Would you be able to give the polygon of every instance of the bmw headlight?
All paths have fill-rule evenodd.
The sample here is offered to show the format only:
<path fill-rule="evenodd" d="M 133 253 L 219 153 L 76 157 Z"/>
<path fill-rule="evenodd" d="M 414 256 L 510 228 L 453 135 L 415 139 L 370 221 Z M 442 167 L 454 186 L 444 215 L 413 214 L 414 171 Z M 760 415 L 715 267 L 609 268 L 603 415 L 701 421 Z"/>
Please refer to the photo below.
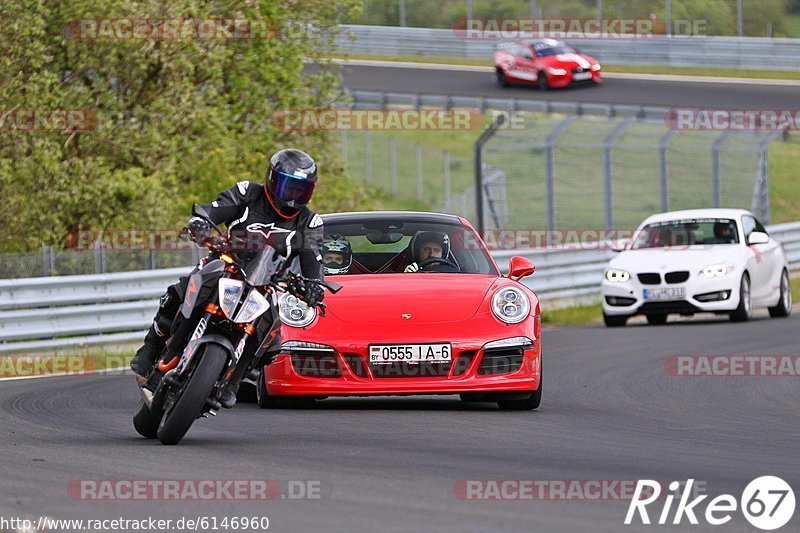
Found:
<path fill-rule="evenodd" d="M 279 314 L 283 323 L 294 327 L 304 327 L 310 324 L 314 319 L 316 315 L 316 308 L 309 308 L 306 303 L 299 299 L 295 296 L 288 293 L 283 293 L 279 298 Z"/>
<path fill-rule="evenodd" d="M 608 281 L 613 282 L 626 282 L 631 278 L 630 273 L 624 270 L 614 269 L 610 269 L 605 272 L 605 277 Z"/>
<path fill-rule="evenodd" d="M 708 278 L 723 277 L 729 273 L 734 270 L 734 265 L 729 263 L 721 263 L 707 266 L 700 271 L 704 276 Z"/>
<path fill-rule="evenodd" d="M 598 63 L 595 64 L 591 66 L 591 68 L 592 71 L 598 71 L 601 69 L 601 65 Z"/>
<path fill-rule="evenodd" d="M 560 68 L 548 68 L 547 70 L 549 74 L 557 76 L 562 76 L 567 74 L 567 70 Z"/>
<path fill-rule="evenodd" d="M 506 287 L 498 290 L 492 297 L 492 310 L 495 316 L 502 321 L 508 324 L 513 324 L 521 322 L 529 315 L 530 309 L 530 302 L 527 296 L 520 290 L 514 287 Z"/>

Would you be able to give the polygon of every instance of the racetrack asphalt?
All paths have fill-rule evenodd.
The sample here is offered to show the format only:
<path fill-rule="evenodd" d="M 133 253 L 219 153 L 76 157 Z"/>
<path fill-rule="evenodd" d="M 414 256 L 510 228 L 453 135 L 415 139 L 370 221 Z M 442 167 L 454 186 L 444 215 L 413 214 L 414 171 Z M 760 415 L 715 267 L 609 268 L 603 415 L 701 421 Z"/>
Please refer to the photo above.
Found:
<path fill-rule="evenodd" d="M 454 483 L 466 479 L 609 480 L 701 480 L 711 497 L 728 492 L 738 499 L 750 479 L 775 474 L 800 490 L 800 377 L 673 377 L 664 370 L 665 358 L 679 354 L 799 354 L 800 316 L 772 320 L 762 314 L 750 323 L 736 324 L 713 318 L 655 326 L 552 328 L 544 331 L 544 400 L 538 412 L 502 412 L 493 404 L 462 403 L 455 396 L 327 399 L 312 409 L 261 410 L 253 404 L 242 404 L 211 419 L 198 420 L 180 445 L 169 447 L 138 437 L 130 423 L 139 395 L 130 375 L 91 375 L 0 382 L 0 472 L 0 517 L 13 517 L 171 519 L 205 516 L 267 516 L 274 531 L 573 531 L 724 530 L 705 526 L 654 526 L 623 526 L 628 501 L 465 501 L 454 496 Z M 319 481 L 323 498 L 317 500 L 227 501 L 87 501 L 68 497 L 68 482 L 85 479 L 259 479 Z M 753 531 L 739 511 L 724 531 Z M 800 517 L 796 517 L 780 531 L 800 531 Z M 650 515 L 656 521 L 661 510 L 660 502 Z"/>
<path fill-rule="evenodd" d="M 608 78 L 600 85 L 584 85 L 572 87 L 563 90 L 539 91 L 530 86 L 499 87 L 495 81 L 493 73 L 455 70 L 437 70 L 429 68 L 402 68 L 386 66 L 342 65 L 341 69 L 345 87 L 354 90 L 384 91 L 462 96 L 478 96 L 573 102 L 609 103 L 627 105 L 649 105 L 663 107 L 678 107 L 741 110 L 794 110 L 800 106 L 800 86 L 771 84 L 768 80 L 763 80 L 763 84 L 745 83 L 723 83 L 661 80 Z M 317 67 L 310 65 L 306 68 L 313 72 Z"/>

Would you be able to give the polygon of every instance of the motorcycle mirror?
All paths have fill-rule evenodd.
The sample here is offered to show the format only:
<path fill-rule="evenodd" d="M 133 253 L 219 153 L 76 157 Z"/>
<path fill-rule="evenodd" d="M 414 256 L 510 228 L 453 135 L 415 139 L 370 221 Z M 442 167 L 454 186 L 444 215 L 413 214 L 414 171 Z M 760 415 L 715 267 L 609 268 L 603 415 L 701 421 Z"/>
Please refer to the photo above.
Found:
<path fill-rule="evenodd" d="M 341 290 L 343 286 L 340 284 L 332 282 L 325 282 L 323 285 L 334 294 Z"/>

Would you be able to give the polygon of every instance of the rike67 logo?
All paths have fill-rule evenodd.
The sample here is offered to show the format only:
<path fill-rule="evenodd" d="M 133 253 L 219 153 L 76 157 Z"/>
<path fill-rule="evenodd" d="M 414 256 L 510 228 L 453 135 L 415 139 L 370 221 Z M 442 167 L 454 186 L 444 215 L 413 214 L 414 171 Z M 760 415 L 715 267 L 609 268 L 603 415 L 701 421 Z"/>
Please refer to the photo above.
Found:
<path fill-rule="evenodd" d="M 772 476 L 762 476 L 750 482 L 744 490 L 739 501 L 732 495 L 724 494 L 716 497 L 707 502 L 704 514 L 700 505 L 709 495 L 700 495 L 690 501 L 694 479 L 689 479 L 685 484 L 685 489 L 681 490 L 684 484 L 677 481 L 671 482 L 668 487 L 670 492 L 664 499 L 664 503 L 656 523 L 662 525 L 670 523 L 674 525 L 680 524 L 684 517 L 693 525 L 699 524 L 698 515 L 711 525 L 722 525 L 731 521 L 739 508 L 747 521 L 753 526 L 762 530 L 775 530 L 785 525 L 792 519 L 795 508 L 795 495 L 790 485 L 780 478 Z M 632 524 L 637 515 L 642 524 L 651 525 L 651 519 L 647 507 L 657 501 L 662 495 L 661 484 L 653 480 L 639 480 L 625 519 L 626 526 Z M 671 523 L 672 505 L 677 495 L 679 499 Z"/>

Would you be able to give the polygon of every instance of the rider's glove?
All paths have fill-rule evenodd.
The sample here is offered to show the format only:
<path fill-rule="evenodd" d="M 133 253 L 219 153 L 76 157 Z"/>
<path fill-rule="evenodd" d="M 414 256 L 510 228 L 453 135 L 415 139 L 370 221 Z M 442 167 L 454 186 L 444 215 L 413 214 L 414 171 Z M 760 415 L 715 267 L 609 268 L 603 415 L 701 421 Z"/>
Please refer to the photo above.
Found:
<path fill-rule="evenodd" d="M 304 295 L 304 299 L 308 306 L 311 308 L 318 306 L 322 301 L 324 297 L 324 291 L 322 287 L 317 284 L 308 282 L 310 283 L 306 283 Z"/>
<path fill-rule="evenodd" d="M 211 236 L 210 225 L 206 220 L 199 217 L 192 217 L 189 222 L 188 231 L 192 240 L 197 243 L 202 245 L 209 240 Z"/>
<path fill-rule="evenodd" d="M 409 264 L 404 270 L 404 272 L 416 272 L 420 269 L 419 268 L 418 264 L 416 262 Z"/>

